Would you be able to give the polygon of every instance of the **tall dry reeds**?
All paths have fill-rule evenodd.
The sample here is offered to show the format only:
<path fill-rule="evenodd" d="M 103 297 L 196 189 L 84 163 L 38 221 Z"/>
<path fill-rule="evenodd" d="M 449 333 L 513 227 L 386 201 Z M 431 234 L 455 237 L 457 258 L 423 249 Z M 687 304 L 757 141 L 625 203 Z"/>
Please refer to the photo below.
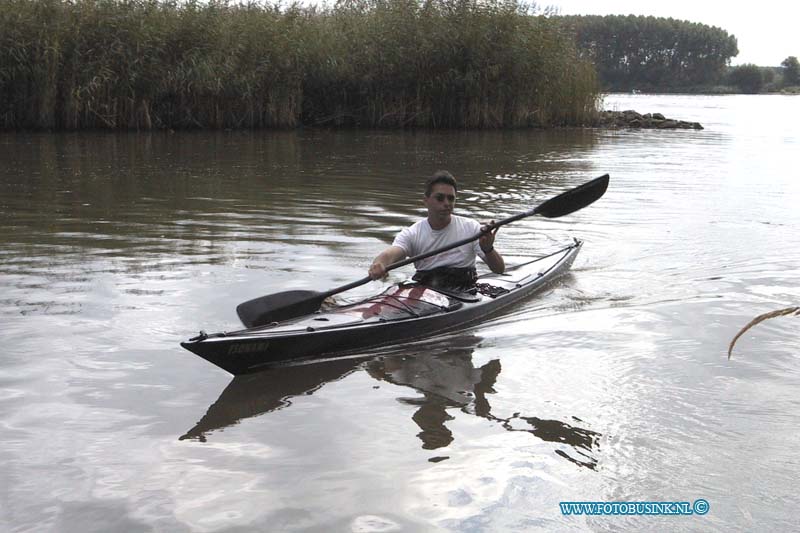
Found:
<path fill-rule="evenodd" d="M 532 8 L 513 0 L 341 0 L 333 7 L 319 8 L 249 3 L 143 0 L 0 0 L 0 128 L 69 129 L 96 128 L 238 128 L 291 127 L 301 124 L 394 127 L 412 126 L 486 128 L 573 125 L 589 122 L 596 109 L 598 90 L 592 66 L 578 59 L 572 37 L 556 21 L 537 15 Z"/>
<path fill-rule="evenodd" d="M 800 316 L 800 307 L 795 306 L 766 313 L 757 316 L 742 328 L 735 336 L 730 343 L 728 349 L 728 359 L 730 359 L 732 354 L 733 349 L 737 341 L 743 334 L 756 325 L 766 320 L 783 316 L 793 315 Z"/>

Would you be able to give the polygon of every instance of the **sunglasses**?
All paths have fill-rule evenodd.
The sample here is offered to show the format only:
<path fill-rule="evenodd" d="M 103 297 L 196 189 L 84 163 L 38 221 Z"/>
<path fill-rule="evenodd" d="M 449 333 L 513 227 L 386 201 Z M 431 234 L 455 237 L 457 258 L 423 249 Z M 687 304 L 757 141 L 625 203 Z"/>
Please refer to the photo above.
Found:
<path fill-rule="evenodd" d="M 453 195 L 446 195 L 442 193 L 438 193 L 431 196 L 438 202 L 443 202 L 446 198 L 451 203 L 455 202 L 456 197 Z"/>

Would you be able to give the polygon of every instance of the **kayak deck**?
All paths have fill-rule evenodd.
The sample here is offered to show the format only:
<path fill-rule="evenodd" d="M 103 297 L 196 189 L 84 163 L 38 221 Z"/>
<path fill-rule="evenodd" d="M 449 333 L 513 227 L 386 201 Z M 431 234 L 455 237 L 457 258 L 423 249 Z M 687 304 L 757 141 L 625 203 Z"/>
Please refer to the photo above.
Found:
<path fill-rule="evenodd" d="M 331 307 L 312 314 L 243 330 L 210 334 L 203 333 L 180 345 L 234 375 L 254 372 L 268 366 L 298 359 L 354 353 L 367 348 L 396 343 L 438 334 L 482 320 L 532 294 L 568 270 L 582 245 L 581 241 L 576 241 L 555 253 L 508 268 L 504 274 L 487 274 L 479 277 L 476 294 L 443 291 L 413 282 L 404 282 L 390 287 L 377 295 L 352 304 Z"/>

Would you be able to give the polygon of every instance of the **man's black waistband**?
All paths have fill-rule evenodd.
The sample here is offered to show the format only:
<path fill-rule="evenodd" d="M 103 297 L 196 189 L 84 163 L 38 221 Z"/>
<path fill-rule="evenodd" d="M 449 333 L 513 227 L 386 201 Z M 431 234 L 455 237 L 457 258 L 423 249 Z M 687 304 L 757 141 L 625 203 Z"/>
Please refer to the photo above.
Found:
<path fill-rule="evenodd" d="M 429 270 L 421 270 L 416 272 L 412 279 L 422 284 L 435 288 L 444 288 L 454 290 L 467 291 L 475 287 L 478 277 L 475 267 L 456 268 L 458 267 L 439 267 Z"/>

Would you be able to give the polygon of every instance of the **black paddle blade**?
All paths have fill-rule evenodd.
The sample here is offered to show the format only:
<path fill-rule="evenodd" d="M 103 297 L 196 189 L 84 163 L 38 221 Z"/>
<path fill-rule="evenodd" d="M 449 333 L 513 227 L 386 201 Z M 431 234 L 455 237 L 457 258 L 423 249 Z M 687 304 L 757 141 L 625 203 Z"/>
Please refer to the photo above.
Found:
<path fill-rule="evenodd" d="M 601 197 L 606 192 L 609 182 L 609 175 L 605 174 L 578 187 L 565 192 L 543 203 L 535 209 L 535 214 L 543 216 L 547 218 L 554 218 L 566 215 L 583 208 L 589 205 Z"/>
<path fill-rule="evenodd" d="M 315 291 L 299 290 L 294 290 L 264 296 L 247 301 L 237 306 L 237 314 L 244 325 L 249 328 L 261 326 L 274 322 L 278 322 L 288 319 L 316 312 L 320 307 L 326 295 Z"/>

